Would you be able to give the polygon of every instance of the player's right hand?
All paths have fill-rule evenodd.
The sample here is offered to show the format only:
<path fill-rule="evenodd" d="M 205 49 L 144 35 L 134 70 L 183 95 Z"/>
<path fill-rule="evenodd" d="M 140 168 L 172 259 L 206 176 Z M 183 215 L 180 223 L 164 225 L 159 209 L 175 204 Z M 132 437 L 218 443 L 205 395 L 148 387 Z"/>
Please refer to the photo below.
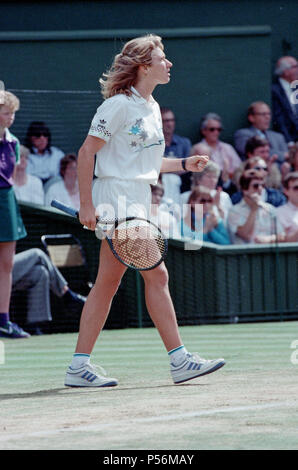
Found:
<path fill-rule="evenodd" d="M 89 229 L 94 231 L 96 226 L 97 220 L 95 213 L 95 209 L 92 203 L 87 205 L 81 205 L 79 213 L 79 219 L 82 225 L 88 228 Z"/>

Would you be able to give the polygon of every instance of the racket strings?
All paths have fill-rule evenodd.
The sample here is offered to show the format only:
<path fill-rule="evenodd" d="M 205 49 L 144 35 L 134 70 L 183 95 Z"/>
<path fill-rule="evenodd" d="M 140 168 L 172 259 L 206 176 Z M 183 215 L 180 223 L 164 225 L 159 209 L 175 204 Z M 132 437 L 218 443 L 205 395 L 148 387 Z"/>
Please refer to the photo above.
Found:
<path fill-rule="evenodd" d="M 112 238 L 113 248 L 124 263 L 137 269 L 149 269 L 157 265 L 165 255 L 166 247 L 166 243 L 160 230 L 152 224 L 148 222 L 136 223 L 136 221 L 132 221 L 119 224 L 117 228 L 114 230 Z"/>

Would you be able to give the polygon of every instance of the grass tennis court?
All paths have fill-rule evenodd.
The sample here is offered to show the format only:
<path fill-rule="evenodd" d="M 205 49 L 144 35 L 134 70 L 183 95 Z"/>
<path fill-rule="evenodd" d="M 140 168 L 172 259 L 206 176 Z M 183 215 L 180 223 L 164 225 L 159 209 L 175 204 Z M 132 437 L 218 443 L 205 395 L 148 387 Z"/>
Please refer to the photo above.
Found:
<path fill-rule="evenodd" d="M 0 366 L 1 398 L 0 449 L 21 449 L 152 450 L 167 449 L 171 450 L 256 449 L 298 449 L 297 431 L 298 427 L 298 364 L 293 363 L 296 356 L 293 342 L 298 339 L 298 322 L 213 325 L 181 327 L 182 337 L 187 348 L 193 352 L 197 351 L 204 357 L 225 357 L 227 365 L 217 372 L 180 385 L 172 385 L 167 358 L 156 329 L 103 330 L 93 353 L 93 362 L 103 365 L 111 377 L 118 377 L 119 387 L 102 389 L 68 389 L 63 386 L 65 370 L 72 356 L 77 334 L 66 334 L 46 335 L 23 340 L 4 340 L 5 352 L 5 363 Z"/>

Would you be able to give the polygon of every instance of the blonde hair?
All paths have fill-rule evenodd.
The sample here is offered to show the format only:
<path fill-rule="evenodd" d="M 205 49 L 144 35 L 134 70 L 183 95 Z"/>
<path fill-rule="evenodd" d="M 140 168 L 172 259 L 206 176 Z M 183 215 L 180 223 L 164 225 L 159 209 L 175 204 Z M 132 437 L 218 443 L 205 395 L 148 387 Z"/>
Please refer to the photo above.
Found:
<path fill-rule="evenodd" d="M 2 106 L 7 106 L 10 110 L 14 112 L 19 110 L 20 104 L 20 102 L 18 98 L 12 93 L 8 91 L 2 91 L 1 93 L 0 106 L 0 110 Z"/>
<path fill-rule="evenodd" d="M 152 59 L 151 55 L 153 50 L 158 47 L 163 50 L 165 50 L 160 37 L 149 33 L 148 35 L 136 38 L 129 41 L 125 44 L 121 52 L 115 56 L 112 66 L 107 72 L 103 74 L 103 78 L 100 78 L 101 91 L 104 98 L 104 100 L 117 94 L 125 94 L 129 96 L 132 94 L 130 87 L 134 85 L 136 81 L 139 66 L 144 65 L 149 65 L 152 63 Z"/>

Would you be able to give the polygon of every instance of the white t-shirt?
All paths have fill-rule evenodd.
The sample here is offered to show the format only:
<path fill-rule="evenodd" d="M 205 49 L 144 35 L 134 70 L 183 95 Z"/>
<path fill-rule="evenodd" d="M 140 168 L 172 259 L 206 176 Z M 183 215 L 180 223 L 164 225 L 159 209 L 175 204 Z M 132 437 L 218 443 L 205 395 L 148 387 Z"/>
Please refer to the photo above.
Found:
<path fill-rule="evenodd" d="M 63 151 L 54 146 L 51 146 L 51 153 L 47 149 L 43 155 L 38 154 L 36 149 L 33 149 L 35 153 L 30 153 L 28 157 L 27 172 L 40 178 L 44 180 L 59 175 L 60 167 L 60 162 L 64 155 Z"/>
<path fill-rule="evenodd" d="M 238 236 L 236 232 L 240 226 L 244 225 L 250 213 L 251 210 L 243 198 L 239 203 L 234 205 L 230 210 L 228 216 L 228 227 L 232 243 L 236 244 L 253 243 L 256 236 L 264 235 L 268 236 L 278 234 L 283 234 L 284 231 L 276 217 L 276 208 L 270 204 L 264 203 L 264 207 L 259 207 L 257 213 L 253 233 L 249 242 Z"/>
<path fill-rule="evenodd" d="M 133 94 L 129 97 L 123 94 L 119 94 L 105 100 L 99 107 L 92 121 L 88 134 L 103 139 L 106 143 L 97 154 L 95 174 L 98 178 L 116 178 L 124 180 L 136 180 L 143 181 L 149 184 L 156 184 L 159 176 L 165 146 L 159 105 L 152 97 L 147 101 L 132 87 Z"/>
<path fill-rule="evenodd" d="M 20 186 L 15 183 L 13 187 L 17 199 L 20 201 L 44 205 L 44 193 L 42 181 L 38 177 L 28 174 L 27 175 L 27 182 L 23 185 Z"/>
<path fill-rule="evenodd" d="M 53 199 L 57 199 L 66 205 L 71 206 L 78 210 L 80 209 L 79 189 L 77 187 L 77 192 L 72 195 L 69 194 L 64 183 L 64 179 L 60 179 L 62 180 L 52 183 L 49 187 L 45 194 L 45 206 L 51 206 L 51 202 Z"/>
<path fill-rule="evenodd" d="M 276 210 L 277 215 L 278 219 L 285 231 L 287 231 L 290 236 L 298 230 L 298 207 L 293 204 L 294 203 L 289 202 L 286 204 L 278 207 Z"/>

